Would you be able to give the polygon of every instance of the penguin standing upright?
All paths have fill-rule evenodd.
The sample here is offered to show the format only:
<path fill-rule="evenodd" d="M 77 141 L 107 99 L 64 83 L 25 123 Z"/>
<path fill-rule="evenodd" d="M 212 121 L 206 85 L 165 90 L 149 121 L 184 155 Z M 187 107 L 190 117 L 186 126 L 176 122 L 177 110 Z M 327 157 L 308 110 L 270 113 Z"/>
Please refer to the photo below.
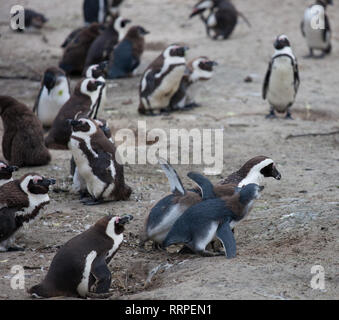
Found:
<path fill-rule="evenodd" d="M 210 252 L 206 250 L 206 246 L 216 237 L 221 241 L 224 247 L 227 258 L 234 258 L 236 255 L 236 243 L 230 225 L 233 220 L 239 221 L 247 215 L 253 204 L 255 199 L 258 199 L 263 188 L 256 184 L 249 184 L 243 187 L 231 197 L 227 197 L 217 198 L 214 192 L 212 183 L 208 179 L 197 173 L 190 172 L 188 176 L 197 183 L 201 189 L 203 201 L 196 204 L 185 211 L 176 221 L 163 242 L 163 249 L 171 245 L 180 243 L 184 244 L 196 253 L 207 257 L 220 255 L 221 253 Z"/>
<path fill-rule="evenodd" d="M 107 17 L 108 11 L 108 0 L 84 0 L 83 5 L 83 12 L 85 24 L 90 24 L 94 22 L 103 23 L 105 22 Z"/>
<path fill-rule="evenodd" d="M 139 114 L 153 115 L 155 110 L 168 110 L 171 98 L 177 91 L 180 85 L 182 77 L 184 76 L 186 65 L 185 54 L 188 49 L 188 47 L 175 44 L 172 44 L 163 51 L 145 70 L 141 78 L 139 89 L 139 94 L 140 102 L 138 110 Z"/>
<path fill-rule="evenodd" d="M 5 162 L 0 160 L 0 187 L 5 184 L 13 180 L 12 178 L 12 174 L 13 172 L 18 170 L 18 167 L 14 166 L 10 166 L 6 163 Z"/>
<path fill-rule="evenodd" d="M 126 35 L 120 43 L 116 46 L 111 54 L 108 67 L 108 74 L 107 72 L 108 79 L 124 78 L 132 75 L 135 70 L 140 64 L 140 60 L 144 50 L 145 42 L 144 36 L 149 33 L 147 30 L 140 26 L 132 26 L 128 31 Z"/>
<path fill-rule="evenodd" d="M 230 0 L 202 0 L 197 3 L 194 7 L 190 17 L 191 18 L 199 14 L 201 19 L 206 27 L 207 35 L 212 38 L 215 39 L 221 38 L 226 39 L 230 36 L 234 29 L 238 21 L 238 15 L 242 17 L 246 23 L 250 26 L 248 21 L 243 14 L 237 11 L 235 7 Z M 204 12 L 209 8 L 209 12 L 207 16 L 204 16 Z"/>
<path fill-rule="evenodd" d="M 70 86 L 69 81 L 65 73 L 62 69 L 54 67 L 46 69 L 43 77 L 40 90 L 34 106 L 33 110 L 37 115 L 38 119 L 42 122 L 43 127 L 47 128 L 51 127 L 54 120 L 61 108 L 66 102 L 70 97 Z"/>
<path fill-rule="evenodd" d="M 55 179 L 49 179 L 34 173 L 28 173 L 20 179 L 9 182 L 0 187 L 0 251 L 17 250 L 21 250 L 23 249 L 15 245 L 14 246 L 15 234 L 25 223 L 32 222 L 37 216 L 42 208 L 48 204 L 50 200 L 48 194 L 50 185 L 55 184 Z"/>
<path fill-rule="evenodd" d="M 297 94 L 300 82 L 297 59 L 294 55 L 290 45 L 290 43 L 286 35 L 279 35 L 276 39 L 274 43 L 275 52 L 272 57 L 267 70 L 263 85 L 263 90 L 262 95 L 264 100 L 267 98 L 271 108 L 269 113 L 265 118 L 276 118 L 275 111 L 282 113 L 286 113 L 285 119 L 292 119 L 290 110 L 295 100 L 296 94 Z"/>
<path fill-rule="evenodd" d="M 326 10 L 327 5 L 333 5 L 332 0 L 316 0 L 316 3 L 310 6 L 305 10 L 303 19 L 301 23 L 301 30 L 303 35 L 306 39 L 307 44 L 309 48 L 310 54 L 305 58 L 311 57 L 315 57 L 313 51 L 318 50 L 322 51 L 322 55 L 316 56 L 318 58 L 322 58 L 326 55 L 331 53 L 332 46 L 331 45 L 331 30 L 328 16 Z"/>
<path fill-rule="evenodd" d="M 91 25 L 85 28 L 80 30 L 79 34 L 76 35 L 67 45 L 64 50 L 63 57 L 59 63 L 59 67 L 65 71 L 67 75 L 76 74 L 82 74 L 83 72 L 86 59 L 88 51 L 91 45 L 96 38 L 100 33 L 100 25 L 97 23 L 92 23 Z"/>
<path fill-rule="evenodd" d="M 126 27 L 131 21 L 120 16 L 113 16 L 112 20 L 101 34 L 94 40 L 89 49 L 87 55 L 85 63 L 84 69 L 86 69 L 90 66 L 108 60 L 110 56 L 118 42 L 122 40 L 126 33 Z"/>
<path fill-rule="evenodd" d="M 30 288 L 28 291 L 33 297 L 42 297 L 46 298 L 60 296 L 85 297 L 92 293 L 99 294 L 108 294 L 111 283 L 111 274 L 108 265 L 113 257 L 117 252 L 123 240 L 123 233 L 125 224 L 132 220 L 133 216 L 129 215 L 121 217 L 114 217 L 110 215 L 100 219 L 92 227 L 66 242 L 59 250 L 54 257 L 49 268 L 46 276 L 41 283 Z"/>
<path fill-rule="evenodd" d="M 45 144 L 48 148 L 55 149 L 67 149 L 69 140 L 71 135 L 71 127 L 67 120 L 72 119 L 78 114 L 84 114 L 93 117 L 99 107 L 98 103 L 100 102 L 100 94 L 105 83 L 104 83 L 95 79 L 87 78 L 78 82 L 73 94 L 60 110 L 52 125 L 47 137 L 45 139 Z"/>
<path fill-rule="evenodd" d="M 189 109 L 198 106 L 191 98 L 188 93 L 189 89 L 194 82 L 201 81 L 205 81 L 211 79 L 213 72 L 213 67 L 218 64 L 214 61 L 210 60 L 206 57 L 198 57 L 189 62 L 187 65 L 184 76 L 183 76 L 178 90 L 172 97 L 170 101 L 170 110 L 178 110 Z"/>
<path fill-rule="evenodd" d="M 81 200 L 85 205 L 94 205 L 109 201 L 127 200 L 132 192 L 131 188 L 125 183 L 124 174 L 124 167 L 120 162 L 114 144 L 108 139 L 95 121 L 85 118 L 69 121 L 72 128 L 72 133 L 69 144 L 70 149 L 80 175 L 86 182 L 86 186 L 91 198 Z"/>
<path fill-rule="evenodd" d="M 14 165 L 19 167 L 28 166 L 39 166 L 46 165 L 51 161 L 51 156 L 44 144 L 43 129 L 41 123 L 35 114 L 25 105 L 10 96 L 0 96 L 0 115 L 2 119 L 4 128 L 4 133 L 2 141 L 2 147 L 3 155 L 10 165 Z"/>

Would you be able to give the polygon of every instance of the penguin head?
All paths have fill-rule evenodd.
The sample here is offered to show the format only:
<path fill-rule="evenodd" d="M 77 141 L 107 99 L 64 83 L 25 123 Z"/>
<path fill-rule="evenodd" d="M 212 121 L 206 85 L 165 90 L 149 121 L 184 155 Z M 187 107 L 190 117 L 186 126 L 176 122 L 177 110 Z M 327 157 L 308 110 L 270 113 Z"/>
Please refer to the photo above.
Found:
<path fill-rule="evenodd" d="M 92 78 L 97 79 L 101 77 L 106 78 L 107 74 L 108 61 L 104 61 L 98 64 L 92 65 L 87 69 L 86 74 L 85 73 L 86 78 Z"/>
<path fill-rule="evenodd" d="M 103 132 L 108 139 L 110 139 L 112 135 L 110 128 L 107 124 L 106 120 L 100 119 L 101 120 L 96 119 L 94 120 L 99 127 Z"/>
<path fill-rule="evenodd" d="M 212 77 L 213 73 L 213 67 L 217 65 L 218 65 L 217 62 L 210 60 L 206 57 L 201 57 L 194 59 L 187 65 L 190 70 L 191 75 L 190 76 L 191 81 L 194 82 L 198 80 L 208 80 Z"/>
<path fill-rule="evenodd" d="M 214 1 L 210 0 L 201 0 L 203 1 L 199 1 L 194 7 L 191 14 L 190 14 L 189 18 L 191 18 L 197 15 L 202 13 L 203 12 L 207 9 L 209 9 L 213 8 L 214 4 Z"/>
<path fill-rule="evenodd" d="M 127 33 L 126 37 L 132 39 L 144 38 L 145 35 L 151 33 L 142 27 L 142 26 L 137 25 L 135 26 L 130 27 Z"/>
<path fill-rule="evenodd" d="M 4 179 L 5 180 L 11 179 L 12 178 L 12 174 L 13 172 L 18 170 L 18 167 L 14 166 L 10 166 L 5 163 L 6 162 L 0 161 L 0 180 Z"/>
<path fill-rule="evenodd" d="M 35 11 L 33 15 L 32 13 L 32 18 L 31 22 L 32 26 L 38 29 L 41 29 L 43 26 L 48 20 L 44 15 L 36 12 Z"/>
<path fill-rule="evenodd" d="M 4 114 L 7 109 L 11 109 L 11 106 L 17 103 L 17 100 L 9 96 L 0 96 L 0 116 Z"/>
<path fill-rule="evenodd" d="M 73 133 L 78 133 L 82 134 L 91 135 L 97 131 L 98 126 L 95 121 L 92 120 L 84 117 L 81 117 L 77 119 L 68 119 L 67 122 L 71 127 Z"/>
<path fill-rule="evenodd" d="M 46 178 L 40 175 L 34 173 L 30 173 L 21 178 L 20 185 L 21 189 L 27 194 L 33 194 L 37 195 L 42 194 L 47 194 L 49 190 L 49 186 L 55 184 L 57 180 L 49 178 Z"/>
<path fill-rule="evenodd" d="M 106 230 L 106 234 L 114 240 L 118 235 L 122 234 L 124 230 L 125 224 L 130 222 L 133 218 L 133 216 L 131 215 L 126 215 L 122 217 L 110 215 L 109 214 L 106 218 L 107 224 Z"/>
<path fill-rule="evenodd" d="M 113 23 L 113 28 L 117 31 L 119 32 L 122 29 L 126 28 L 127 24 L 131 23 L 132 21 L 130 19 L 126 19 L 120 16 L 115 16 L 117 17 L 113 17 L 114 22 Z"/>
<path fill-rule="evenodd" d="M 260 196 L 261 191 L 264 189 L 264 186 L 260 186 L 257 184 L 252 183 L 250 184 L 244 185 L 241 189 L 239 193 L 240 193 L 239 201 L 244 205 L 246 205 L 255 200 L 259 198 Z"/>
<path fill-rule="evenodd" d="M 276 50 L 280 50 L 286 47 L 290 47 L 290 43 L 288 37 L 285 35 L 280 35 L 275 39 L 274 43 L 274 47 Z"/>
<path fill-rule="evenodd" d="M 184 46 L 176 44 L 173 44 L 171 45 L 165 49 L 164 53 L 164 57 L 166 58 L 177 57 L 185 57 L 186 52 L 189 48 L 188 46 Z"/>
<path fill-rule="evenodd" d="M 80 85 L 80 93 L 86 95 L 90 97 L 97 95 L 104 86 L 105 88 L 105 82 L 103 81 L 97 80 L 93 78 L 89 78 L 82 80 L 82 81 Z"/>
<path fill-rule="evenodd" d="M 317 0 L 317 4 L 323 5 L 325 7 L 328 5 L 333 5 L 333 1 L 331 0 Z"/>

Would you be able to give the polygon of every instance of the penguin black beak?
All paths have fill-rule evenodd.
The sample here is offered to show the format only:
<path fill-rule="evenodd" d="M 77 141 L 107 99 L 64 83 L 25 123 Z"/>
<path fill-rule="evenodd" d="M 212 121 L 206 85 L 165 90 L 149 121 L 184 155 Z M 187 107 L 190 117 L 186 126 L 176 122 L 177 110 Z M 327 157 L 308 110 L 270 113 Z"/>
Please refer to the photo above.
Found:
<path fill-rule="evenodd" d="M 48 186 L 53 185 L 57 182 L 56 181 L 55 179 L 50 179 L 44 178 L 41 180 L 39 180 L 37 184 L 38 184 L 45 187 L 50 187 Z"/>
<path fill-rule="evenodd" d="M 122 225 L 123 225 L 130 222 L 133 218 L 133 216 L 131 215 L 128 215 L 121 217 L 117 223 L 117 224 Z"/>
<path fill-rule="evenodd" d="M 142 35 L 145 35 L 150 33 L 150 31 L 143 29 L 141 32 Z"/>
<path fill-rule="evenodd" d="M 77 120 L 71 119 L 67 119 L 66 121 L 69 125 L 74 126 L 80 125 L 82 122 Z"/>
<path fill-rule="evenodd" d="M 259 186 L 259 190 L 260 192 L 264 190 L 265 187 L 263 186 Z"/>
<path fill-rule="evenodd" d="M 133 22 L 129 19 L 123 19 L 121 23 L 122 23 L 122 27 L 125 27 L 127 24 Z"/>
<path fill-rule="evenodd" d="M 56 77 L 53 73 L 49 72 L 46 72 L 44 76 L 43 83 L 43 85 L 47 88 L 48 92 L 49 95 L 50 93 L 50 92 L 54 87 L 56 83 Z"/>
<path fill-rule="evenodd" d="M 7 166 L 9 167 L 5 168 L 5 170 L 11 173 L 18 170 L 18 167 L 16 166 Z"/>
<path fill-rule="evenodd" d="M 281 180 L 281 176 L 282 177 L 279 171 L 275 168 L 272 170 L 272 177 L 276 179 L 277 180 Z"/>
<path fill-rule="evenodd" d="M 106 71 L 109 63 L 109 61 L 104 61 L 99 64 L 99 69 L 102 71 Z"/>
<path fill-rule="evenodd" d="M 205 11 L 205 9 L 200 9 L 194 8 L 190 16 L 189 17 L 190 19 L 195 16 Z"/>
<path fill-rule="evenodd" d="M 97 87 L 101 86 L 104 87 L 105 85 L 105 83 L 101 81 L 97 81 L 99 80 L 95 81 L 95 83 L 97 86 Z"/>

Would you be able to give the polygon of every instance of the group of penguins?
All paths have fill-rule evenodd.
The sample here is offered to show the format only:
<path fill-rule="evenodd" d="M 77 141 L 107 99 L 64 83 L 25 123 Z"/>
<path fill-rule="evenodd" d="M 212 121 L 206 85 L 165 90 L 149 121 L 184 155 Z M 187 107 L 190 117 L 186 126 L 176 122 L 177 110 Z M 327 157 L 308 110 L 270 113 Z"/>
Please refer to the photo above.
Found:
<path fill-rule="evenodd" d="M 0 96 L 0 113 L 4 128 L 2 148 L 5 161 L 0 161 L 0 251 L 24 250 L 15 243 L 15 234 L 25 223 L 33 221 L 50 200 L 49 196 L 50 186 L 56 183 L 55 179 L 31 172 L 15 180 L 12 176 L 20 167 L 47 165 L 51 160 L 49 149 L 70 150 L 72 157 L 70 164 L 73 181 L 72 189 L 80 194 L 81 202 L 86 205 L 94 205 L 110 201 L 129 200 L 133 188 L 125 183 L 123 165 L 119 161 L 111 131 L 106 120 L 99 118 L 99 107 L 106 101 L 106 78 L 130 77 L 139 64 L 144 46 L 144 35 L 148 33 L 142 26 L 133 26 L 126 31 L 126 26 L 130 21 L 120 16 L 118 7 L 122 1 L 96 0 L 84 0 L 85 26 L 72 32 L 63 43 L 64 54 L 58 67 L 50 67 L 45 71 L 33 111 L 24 104 L 9 96 Z M 144 250 L 145 242 L 152 240 L 154 249 L 164 249 L 175 244 L 184 244 L 180 252 L 211 256 L 224 255 L 228 258 L 236 257 L 236 245 L 233 227 L 247 216 L 264 187 L 260 185 L 264 178 L 282 179 L 273 159 L 265 156 L 257 156 L 244 163 L 236 172 L 214 185 L 204 176 L 196 172 L 190 172 L 186 175 L 197 184 L 197 188 L 186 190 L 173 167 L 164 159 L 159 158 L 159 163 L 169 181 L 171 193 L 160 200 L 154 205 L 147 217 L 140 236 L 140 250 Z M 54 257 L 44 280 L 27 291 L 34 297 L 75 296 L 86 297 L 95 295 L 102 297 L 109 293 L 112 277 L 108 265 L 122 244 L 125 224 L 133 219 L 132 214 L 121 217 L 109 215 L 102 218 L 93 226 L 70 240 L 60 248 Z M 187 94 L 188 87 L 198 80 L 211 79 L 216 62 L 205 57 L 199 57 L 187 63 L 185 59 L 186 46 L 172 43 L 147 67 L 141 78 L 139 89 L 140 102 L 138 110 L 141 114 L 154 115 L 154 111 L 169 112 L 197 106 Z M 268 118 L 275 117 L 275 112 L 286 112 L 286 117 L 291 118 L 290 110 L 299 86 L 298 64 L 286 35 L 279 35 L 274 43 L 275 52 L 270 63 L 264 82 L 263 97 L 269 101 L 271 108 Z M 226 0 L 201 0 L 194 6 L 191 16 L 199 15 L 206 26 L 208 36 L 216 40 L 220 38 L 227 39 L 235 27 L 239 13 L 231 2 Z M 314 50 L 322 50 L 322 57 L 331 52 L 330 30 L 326 9 L 327 4 L 332 4 L 332 0 L 317 0 L 316 4 L 306 9 L 302 26 L 312 56 Z M 47 20 L 43 15 L 27 8 L 26 25 L 41 28 Z M 324 13 L 325 29 L 315 30 L 310 27 L 314 6 Z M 71 94 L 68 76 L 77 73 L 83 76 Z M 219 239 L 225 250 L 215 248 L 214 239 Z M 44 136 L 44 128 L 49 130 Z"/>

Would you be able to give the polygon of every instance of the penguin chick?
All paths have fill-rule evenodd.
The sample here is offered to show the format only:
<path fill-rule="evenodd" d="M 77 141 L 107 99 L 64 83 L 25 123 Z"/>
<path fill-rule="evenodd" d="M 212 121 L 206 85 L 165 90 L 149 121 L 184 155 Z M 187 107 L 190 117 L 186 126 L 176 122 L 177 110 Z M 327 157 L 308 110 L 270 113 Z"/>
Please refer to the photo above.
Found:
<path fill-rule="evenodd" d="M 134 218 L 130 214 L 122 217 L 114 217 L 110 215 L 102 218 L 98 221 L 92 227 L 66 242 L 59 250 L 54 257 L 49 268 L 46 276 L 41 283 L 30 288 L 28 291 L 34 298 L 42 297 L 46 298 L 60 296 L 86 297 L 89 293 L 103 294 L 108 293 L 111 283 L 111 272 L 108 267 L 108 265 L 113 257 L 117 252 L 123 240 L 124 225 Z"/>
<path fill-rule="evenodd" d="M 332 46 L 331 45 L 331 30 L 328 16 L 326 10 L 327 5 L 333 5 L 332 0 L 317 0 L 316 3 L 310 6 L 305 10 L 303 19 L 301 23 L 301 30 L 302 34 L 305 38 L 310 51 L 308 56 L 305 56 L 305 58 L 312 58 L 310 57 L 322 58 L 331 53 Z M 318 56 L 314 56 L 314 50 L 319 50 L 323 53 Z M 323 24 L 323 26 L 319 28 L 319 25 L 313 26 L 314 22 L 318 22 Z"/>
<path fill-rule="evenodd" d="M 236 255 L 236 243 L 230 225 L 231 221 L 235 220 L 238 221 L 244 218 L 253 205 L 255 199 L 258 199 L 263 188 L 255 184 L 250 184 L 243 186 L 239 192 L 230 197 L 217 198 L 213 190 L 213 185 L 208 179 L 197 173 L 190 172 L 188 176 L 197 183 L 201 189 L 203 201 L 187 209 L 183 214 L 174 224 L 163 243 L 164 248 L 174 244 L 183 243 L 196 253 L 205 256 L 216 256 L 222 254 L 207 251 L 206 246 L 216 237 L 221 241 L 224 247 L 227 258 L 234 258 Z"/>
<path fill-rule="evenodd" d="M 98 111 L 100 100 L 100 95 L 102 91 L 102 87 L 105 86 L 105 83 L 91 78 L 87 78 L 78 82 L 73 94 L 72 94 L 70 98 L 63 106 L 60 110 L 53 123 L 48 135 L 45 140 L 45 143 L 48 148 L 55 149 L 67 149 L 68 144 L 71 134 L 71 125 L 65 120 L 74 119 L 77 114 L 87 115 L 92 118 Z"/>
<path fill-rule="evenodd" d="M 63 56 L 58 66 L 65 71 L 67 75 L 76 74 L 82 74 L 84 67 L 88 51 L 92 43 L 100 33 L 100 25 L 98 23 L 94 23 L 80 31 L 78 35 L 66 46 Z"/>
<path fill-rule="evenodd" d="M 27 29 L 41 29 L 48 20 L 44 15 L 35 11 L 31 9 L 25 8 L 24 11 L 24 28 L 19 28 L 15 30 L 21 32 L 26 30 Z M 19 14 L 19 10 L 12 15 L 12 18 Z"/>
<path fill-rule="evenodd" d="M 101 34 L 94 40 L 89 49 L 87 55 L 84 69 L 86 69 L 90 66 L 108 60 L 110 56 L 118 42 L 122 40 L 126 33 L 126 26 L 132 21 L 119 16 L 114 16 L 109 24 Z"/>
<path fill-rule="evenodd" d="M 0 187 L 5 184 L 13 180 L 12 178 L 12 174 L 13 172 L 18 170 L 18 167 L 14 166 L 10 166 L 5 162 L 0 160 Z"/>
<path fill-rule="evenodd" d="M 52 67 L 45 70 L 41 85 L 41 87 L 33 109 L 42 124 L 46 128 L 50 128 L 54 120 L 61 108 L 66 102 L 70 97 L 70 86 L 69 81 L 65 73 L 61 68 Z"/>
<path fill-rule="evenodd" d="M 109 62 L 108 71 L 108 79 L 124 78 L 132 75 L 133 71 L 140 65 L 140 60 L 144 50 L 145 42 L 144 36 L 149 33 L 147 30 L 140 26 L 132 26 L 128 31 L 126 35 L 120 43 L 116 46 L 111 54 Z"/>
<path fill-rule="evenodd" d="M 268 67 L 264 81 L 262 94 L 264 101 L 266 97 L 270 105 L 270 112 L 265 118 L 276 118 L 275 111 L 282 113 L 286 113 L 285 119 L 292 119 L 290 109 L 294 103 L 300 82 L 297 60 L 294 55 L 291 48 L 290 43 L 286 35 L 281 35 L 276 38 L 274 44 L 275 52 L 272 57 Z"/>
<path fill-rule="evenodd" d="M 215 40 L 219 38 L 226 39 L 231 35 L 235 28 L 237 24 L 238 20 L 238 16 L 241 16 L 250 27 L 250 24 L 244 15 L 236 10 L 235 6 L 230 1 L 226 0 L 202 0 L 197 3 L 194 7 L 190 17 L 191 18 L 197 15 L 199 15 L 206 27 L 207 36 Z M 207 16 L 203 16 L 206 10 L 209 10 Z"/>
<path fill-rule="evenodd" d="M 170 110 L 178 110 L 189 109 L 198 106 L 194 101 L 191 101 L 188 92 L 189 89 L 192 84 L 198 81 L 205 81 L 211 79 L 213 72 L 213 67 L 218 64 L 214 61 L 210 60 L 206 57 L 198 57 L 189 62 L 187 65 L 184 76 L 183 76 L 178 90 L 173 96 L 170 101 Z"/>
<path fill-rule="evenodd" d="M 2 119 L 4 128 L 4 133 L 2 141 L 2 147 L 3 155 L 10 165 L 14 165 L 19 167 L 30 166 L 39 166 L 46 165 L 51 161 L 51 156 L 48 150 L 44 145 L 43 130 L 41 123 L 34 113 L 25 105 L 10 96 L 0 96 L 0 115 Z"/>
<path fill-rule="evenodd" d="M 139 114 L 153 115 L 155 110 L 159 110 L 168 109 L 172 97 L 177 91 L 180 85 L 181 80 L 184 75 L 186 65 L 185 54 L 189 47 L 172 44 L 163 51 L 145 70 L 142 76 L 139 87 L 139 94 L 140 102 L 138 110 Z"/>
<path fill-rule="evenodd" d="M 132 189 L 125 183 L 124 176 L 124 169 L 120 159 L 115 159 L 118 155 L 114 145 L 105 135 L 96 122 L 90 119 L 80 118 L 81 119 L 69 121 L 72 127 L 72 133 L 69 146 L 80 175 L 86 180 L 86 186 L 91 198 L 81 201 L 87 205 L 92 205 L 99 204 L 103 202 L 112 201 L 125 200 L 129 199 Z"/>
<path fill-rule="evenodd" d="M 23 225 L 25 223 L 33 221 L 37 216 L 42 208 L 50 202 L 48 193 L 50 184 L 55 184 L 55 180 L 46 178 L 34 173 L 28 173 L 20 179 L 9 182 L 0 187 L 0 251 L 15 250 L 20 250 L 21 248 L 14 245 L 14 238 L 15 234 Z"/>

